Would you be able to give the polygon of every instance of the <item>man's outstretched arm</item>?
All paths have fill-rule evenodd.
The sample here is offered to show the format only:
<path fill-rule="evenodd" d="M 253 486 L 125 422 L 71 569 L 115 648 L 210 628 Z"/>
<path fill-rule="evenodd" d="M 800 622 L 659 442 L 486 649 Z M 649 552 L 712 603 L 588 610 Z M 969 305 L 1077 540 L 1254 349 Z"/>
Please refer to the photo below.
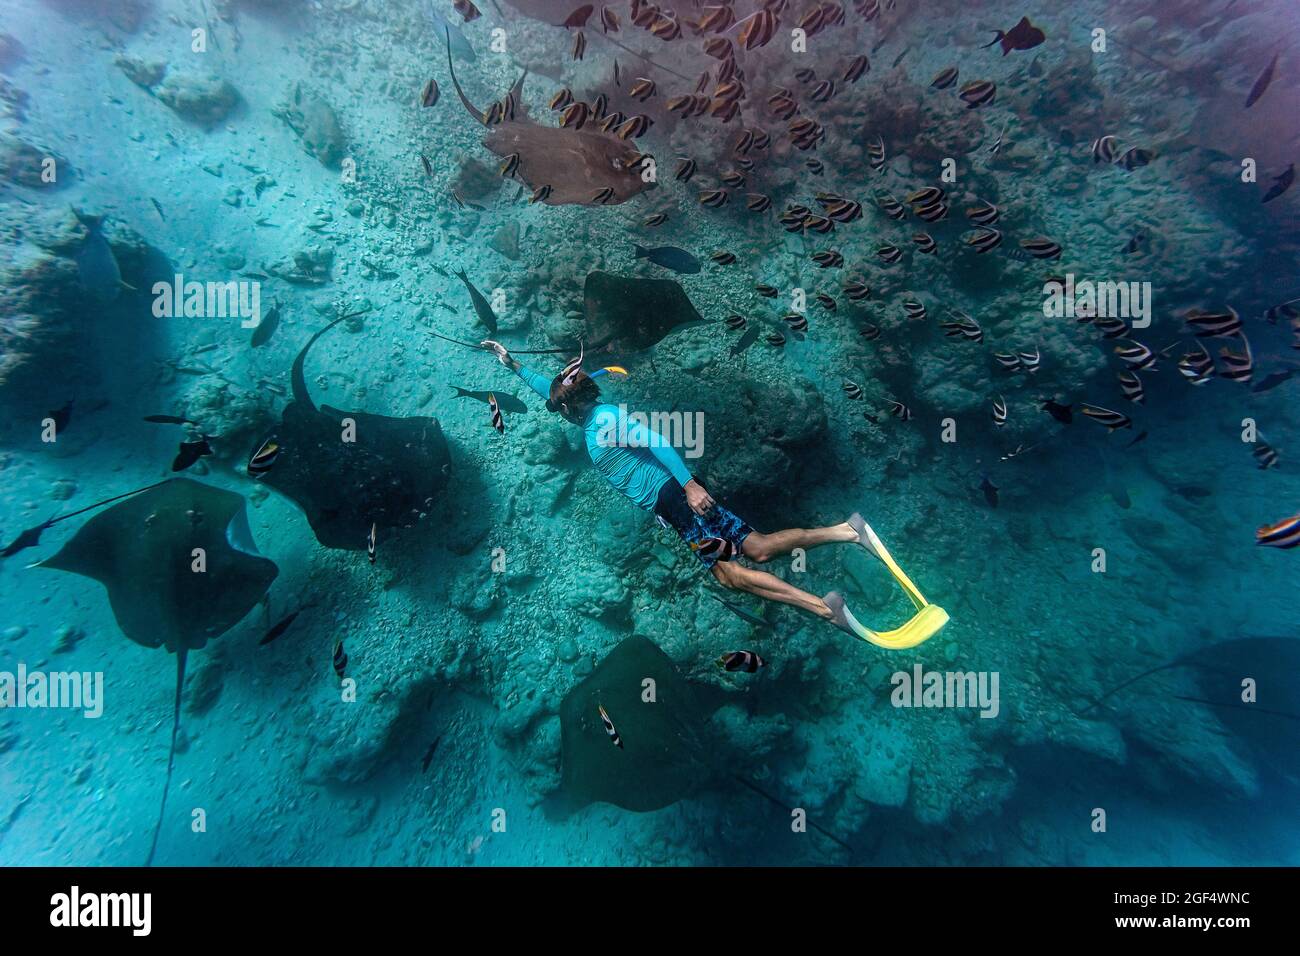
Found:
<path fill-rule="evenodd" d="M 545 400 L 550 400 L 550 379 L 543 376 L 529 369 L 521 363 L 513 358 L 505 347 L 499 343 L 491 340 L 485 340 L 481 345 L 491 348 L 502 363 L 513 371 L 536 393 Z"/>

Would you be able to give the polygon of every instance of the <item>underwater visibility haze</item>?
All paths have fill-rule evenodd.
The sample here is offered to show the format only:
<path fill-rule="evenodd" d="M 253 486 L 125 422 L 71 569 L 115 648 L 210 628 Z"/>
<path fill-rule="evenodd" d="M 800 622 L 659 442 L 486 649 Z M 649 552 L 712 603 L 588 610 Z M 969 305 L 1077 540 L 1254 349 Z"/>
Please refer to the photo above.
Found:
<path fill-rule="evenodd" d="M 1294 0 L 765 0 L 0 0 L 0 863 L 8 865 L 1300 865 L 1300 638 L 1295 607 L 1300 538 L 1300 190 L 1300 20 Z"/>

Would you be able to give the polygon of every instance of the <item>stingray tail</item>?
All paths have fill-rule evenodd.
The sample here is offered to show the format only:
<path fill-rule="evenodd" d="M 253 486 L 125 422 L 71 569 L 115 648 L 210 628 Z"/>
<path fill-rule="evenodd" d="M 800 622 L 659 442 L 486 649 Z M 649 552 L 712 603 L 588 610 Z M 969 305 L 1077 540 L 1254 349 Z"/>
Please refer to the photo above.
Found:
<path fill-rule="evenodd" d="M 175 750 L 179 727 L 181 703 L 187 655 L 187 650 L 183 648 L 177 653 L 177 677 L 174 704 L 174 715 L 167 772 L 162 795 L 160 808 L 148 855 L 144 864 L 147 867 L 152 865 L 163 820 L 174 766 Z"/>
<path fill-rule="evenodd" d="M 746 778 L 738 774 L 732 774 L 733 779 L 789 814 L 793 814 L 794 809 Z M 808 818 L 807 822 L 813 829 L 851 853 L 854 849 L 846 842 Z"/>
<path fill-rule="evenodd" d="M 444 31 L 449 71 L 456 92 L 461 102 L 470 113 L 480 124 L 487 126 L 485 114 L 471 103 L 461 87 L 455 74 L 450 45 L 449 29 L 444 26 Z"/>

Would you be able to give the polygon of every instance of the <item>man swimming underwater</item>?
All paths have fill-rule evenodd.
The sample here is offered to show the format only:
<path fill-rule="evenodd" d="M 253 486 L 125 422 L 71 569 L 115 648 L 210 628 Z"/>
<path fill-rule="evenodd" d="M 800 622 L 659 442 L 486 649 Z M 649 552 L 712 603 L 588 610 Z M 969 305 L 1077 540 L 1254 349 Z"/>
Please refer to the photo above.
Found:
<path fill-rule="evenodd" d="M 806 549 L 829 543 L 865 543 L 869 534 L 857 512 L 842 524 L 814 529 L 795 528 L 761 534 L 715 499 L 691 473 L 668 441 L 642 424 L 628 420 L 621 408 L 601 401 L 599 388 L 593 378 L 581 369 L 581 357 L 572 361 L 563 372 L 550 380 L 522 365 L 499 343 L 488 339 L 482 343 L 546 402 L 547 409 L 583 428 L 587 452 L 596 468 L 612 486 L 644 510 L 652 511 L 663 526 L 673 528 L 722 586 L 804 609 L 852 634 L 842 596 L 833 591 L 821 598 L 797 588 L 771 574 L 736 564 L 733 559 L 740 554 L 759 564 L 798 548 Z"/>

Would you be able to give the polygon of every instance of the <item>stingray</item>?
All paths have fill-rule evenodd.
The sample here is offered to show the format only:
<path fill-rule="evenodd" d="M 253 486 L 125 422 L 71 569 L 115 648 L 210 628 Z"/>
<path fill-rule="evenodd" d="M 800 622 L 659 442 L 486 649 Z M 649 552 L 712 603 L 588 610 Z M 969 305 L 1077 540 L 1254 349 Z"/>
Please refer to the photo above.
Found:
<path fill-rule="evenodd" d="M 1174 699 L 1211 708 L 1231 733 L 1273 767 L 1300 775 L 1300 749 L 1297 745 L 1297 731 L 1300 727 L 1300 638 L 1263 636 L 1231 639 L 1218 642 L 1146 669 L 1106 691 L 1078 714 L 1084 718 L 1112 698 L 1158 672 L 1186 668 L 1194 673 L 1197 695 L 1172 695 Z M 1242 700 L 1242 679 L 1251 677 L 1256 683 L 1257 699 L 1249 703 Z"/>
<path fill-rule="evenodd" d="M 526 350 L 510 348 L 511 354 L 576 354 L 582 346 L 588 352 L 605 351 L 626 354 L 640 352 L 653 346 L 678 328 L 709 324 L 695 308 L 678 282 L 668 279 L 618 276 L 601 271 L 593 271 L 587 275 L 584 286 L 584 328 L 582 341 L 556 348 Z M 454 339 L 432 330 L 427 330 L 433 336 L 469 349 L 485 350 L 480 344 Z"/>
<path fill-rule="evenodd" d="M 650 348 L 676 329 L 706 323 L 677 281 L 667 279 L 618 276 L 595 270 L 587 276 L 584 287 L 584 314 L 587 349 L 593 351 L 609 344 L 617 352 L 635 352 Z"/>
<path fill-rule="evenodd" d="M 643 179 L 640 166 L 642 154 L 627 141 L 591 126 L 582 129 L 542 126 L 528 116 L 522 99 L 524 75 L 515 83 L 507 99 L 512 105 L 505 119 L 494 125 L 489 124 L 485 113 L 471 103 L 458 82 L 448 46 L 448 64 L 453 84 L 459 98 L 471 116 L 489 129 L 482 143 L 500 157 L 519 156 L 514 176 L 535 192 L 549 186 L 549 192 L 538 200 L 549 205 L 614 205 L 621 204 L 653 186 Z"/>
<path fill-rule="evenodd" d="M 340 317 L 315 333 L 296 357 L 291 372 L 292 401 L 285 407 L 280 425 L 254 447 L 259 451 L 271 443 L 279 448 L 269 469 L 257 476 L 301 507 L 319 542 L 327 548 L 358 550 L 365 548 L 372 528 L 412 527 L 429 511 L 450 474 L 450 455 L 438 419 L 428 417 L 395 418 L 358 411 L 345 411 L 312 402 L 303 371 L 309 350 L 322 335 L 344 320 Z"/>
<path fill-rule="evenodd" d="M 705 704 L 700 691 L 681 676 L 673 662 L 659 647 L 643 636 L 632 636 L 623 641 L 564 697 L 560 708 L 562 757 L 560 790 L 550 803 L 550 810 L 568 814 L 599 801 L 638 813 L 662 809 L 730 778 L 790 813 L 793 809 L 727 766 L 718 741 L 701 738 L 714 708 Z M 602 720 L 602 707 L 619 735 L 615 745 Z M 654 702 L 643 701 L 645 679 L 654 680 Z M 809 825 L 845 849 L 848 845 L 810 820 Z"/>
<path fill-rule="evenodd" d="M 33 566 L 81 574 L 103 583 L 117 624 L 128 639 L 147 648 L 163 647 L 176 655 L 177 671 L 171 744 L 162 801 L 146 864 L 152 863 L 164 814 L 173 768 L 187 655 L 234 626 L 263 598 L 279 571 L 275 563 L 257 553 L 247 522 L 243 496 L 186 478 L 175 478 L 135 495 L 89 519 L 56 554 Z M 200 557 L 196 549 L 202 549 L 202 570 L 195 570 Z"/>

